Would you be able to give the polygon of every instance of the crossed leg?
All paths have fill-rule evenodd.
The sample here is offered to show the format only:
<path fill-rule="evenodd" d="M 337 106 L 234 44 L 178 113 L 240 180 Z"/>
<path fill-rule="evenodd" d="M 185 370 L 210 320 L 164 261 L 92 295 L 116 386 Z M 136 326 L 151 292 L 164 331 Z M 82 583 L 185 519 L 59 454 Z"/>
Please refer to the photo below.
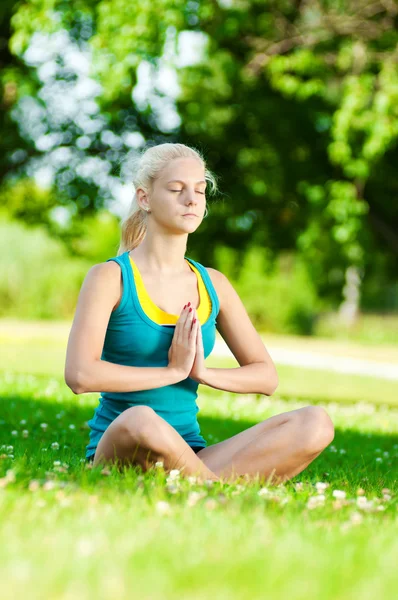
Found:
<path fill-rule="evenodd" d="M 197 455 L 221 480 L 235 481 L 238 476 L 248 475 L 250 479 L 265 479 L 273 483 L 280 483 L 293 477 L 305 469 L 334 439 L 334 425 L 324 407 L 313 405 L 273 416 L 251 427 L 228 439 L 200 450 Z"/>
<path fill-rule="evenodd" d="M 310 406 L 273 416 L 253 426 L 226 440 L 202 449 L 196 454 L 173 427 L 148 406 L 140 405 L 127 409 L 112 422 L 104 433 L 97 447 L 94 463 L 119 461 L 121 465 L 128 464 L 140 464 L 145 471 L 156 461 L 162 460 L 166 470 L 180 469 L 183 475 L 196 475 L 199 480 L 204 479 L 234 481 L 240 476 L 263 479 L 276 482 L 286 481 L 306 468 L 334 438 L 334 429 L 333 424 L 326 410 L 319 406 Z"/>
<path fill-rule="evenodd" d="M 208 479 L 213 480 L 219 479 L 198 456 L 176 430 L 150 407 L 146 405 L 136 405 L 125 410 L 112 421 L 103 434 L 97 446 L 93 462 L 93 466 L 103 463 L 116 463 L 119 469 L 129 465 L 139 465 L 145 472 L 158 461 L 163 461 L 165 470 L 180 469 L 182 476 L 195 475 L 199 481 Z"/>

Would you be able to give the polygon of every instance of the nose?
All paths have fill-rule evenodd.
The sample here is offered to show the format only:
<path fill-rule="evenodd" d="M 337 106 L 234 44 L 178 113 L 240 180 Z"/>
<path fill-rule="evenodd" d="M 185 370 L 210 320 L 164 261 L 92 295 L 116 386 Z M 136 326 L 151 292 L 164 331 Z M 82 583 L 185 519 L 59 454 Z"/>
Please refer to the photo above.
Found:
<path fill-rule="evenodd" d="M 187 194 L 186 203 L 187 207 L 193 207 L 197 205 L 197 202 L 196 195 L 195 191 L 188 191 Z"/>

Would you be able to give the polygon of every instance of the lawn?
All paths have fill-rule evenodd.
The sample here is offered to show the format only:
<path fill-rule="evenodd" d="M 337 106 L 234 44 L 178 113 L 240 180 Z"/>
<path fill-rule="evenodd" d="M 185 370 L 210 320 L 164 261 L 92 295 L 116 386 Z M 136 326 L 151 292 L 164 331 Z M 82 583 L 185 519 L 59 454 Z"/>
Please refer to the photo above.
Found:
<path fill-rule="evenodd" d="M 225 439 L 270 416 L 315 403 L 325 406 L 335 425 L 335 439 L 313 463 L 293 479 L 279 486 L 256 482 L 197 484 L 192 478 L 172 477 L 157 466 L 145 474 L 135 467 L 119 472 L 114 468 L 93 467 L 84 463 L 85 446 L 88 441 L 87 423 L 98 401 L 98 394 L 74 395 L 63 382 L 63 363 L 65 355 L 65 330 L 50 322 L 34 334 L 25 326 L 0 336 L 0 548 L 1 566 L 0 596 L 3 600 L 25 598 L 68 600 L 84 598 L 195 599 L 309 599 L 342 600 L 395 599 L 398 582 L 396 563 L 398 552 L 398 409 L 397 382 L 277 365 L 281 385 L 272 397 L 228 393 L 199 385 L 198 403 L 200 428 L 209 445 Z M 207 366 L 237 366 L 234 361 L 210 359 Z"/>

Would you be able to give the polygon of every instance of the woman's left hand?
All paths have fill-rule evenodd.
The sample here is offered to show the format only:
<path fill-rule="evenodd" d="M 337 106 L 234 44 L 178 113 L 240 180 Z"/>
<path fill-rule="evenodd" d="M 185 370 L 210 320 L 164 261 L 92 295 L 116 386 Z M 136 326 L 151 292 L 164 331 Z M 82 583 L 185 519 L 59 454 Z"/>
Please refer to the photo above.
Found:
<path fill-rule="evenodd" d="M 196 354 L 189 377 L 196 381 L 200 383 L 203 378 L 206 371 L 205 362 L 203 342 L 202 336 L 201 325 L 199 321 L 197 329 L 196 344 Z M 195 316 L 194 318 L 198 319 L 197 315 L 195 310 Z"/>

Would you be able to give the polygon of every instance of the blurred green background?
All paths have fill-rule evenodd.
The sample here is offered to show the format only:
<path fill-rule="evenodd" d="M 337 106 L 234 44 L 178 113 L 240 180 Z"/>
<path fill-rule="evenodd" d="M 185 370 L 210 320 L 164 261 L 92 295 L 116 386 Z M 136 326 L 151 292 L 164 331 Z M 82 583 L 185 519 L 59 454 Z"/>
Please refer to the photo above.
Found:
<path fill-rule="evenodd" d="M 218 181 L 218 193 L 208 197 L 209 214 L 188 241 L 187 255 L 222 271 L 231 279 L 259 331 L 309 336 L 322 336 L 378 343 L 398 342 L 398 180 L 396 175 L 398 126 L 397 3 L 375 4 L 359 0 L 342 2 L 211 1 L 191 2 L 161 0 L 141 2 L 139 11 L 130 11 L 125 0 L 6 2 L 1 7 L 0 39 L 2 46 L 0 85 L 2 135 L 0 141 L 0 318 L 72 320 L 81 283 L 90 266 L 118 253 L 120 222 L 132 199 L 131 158 L 148 143 L 183 142 L 202 151 Z"/>

